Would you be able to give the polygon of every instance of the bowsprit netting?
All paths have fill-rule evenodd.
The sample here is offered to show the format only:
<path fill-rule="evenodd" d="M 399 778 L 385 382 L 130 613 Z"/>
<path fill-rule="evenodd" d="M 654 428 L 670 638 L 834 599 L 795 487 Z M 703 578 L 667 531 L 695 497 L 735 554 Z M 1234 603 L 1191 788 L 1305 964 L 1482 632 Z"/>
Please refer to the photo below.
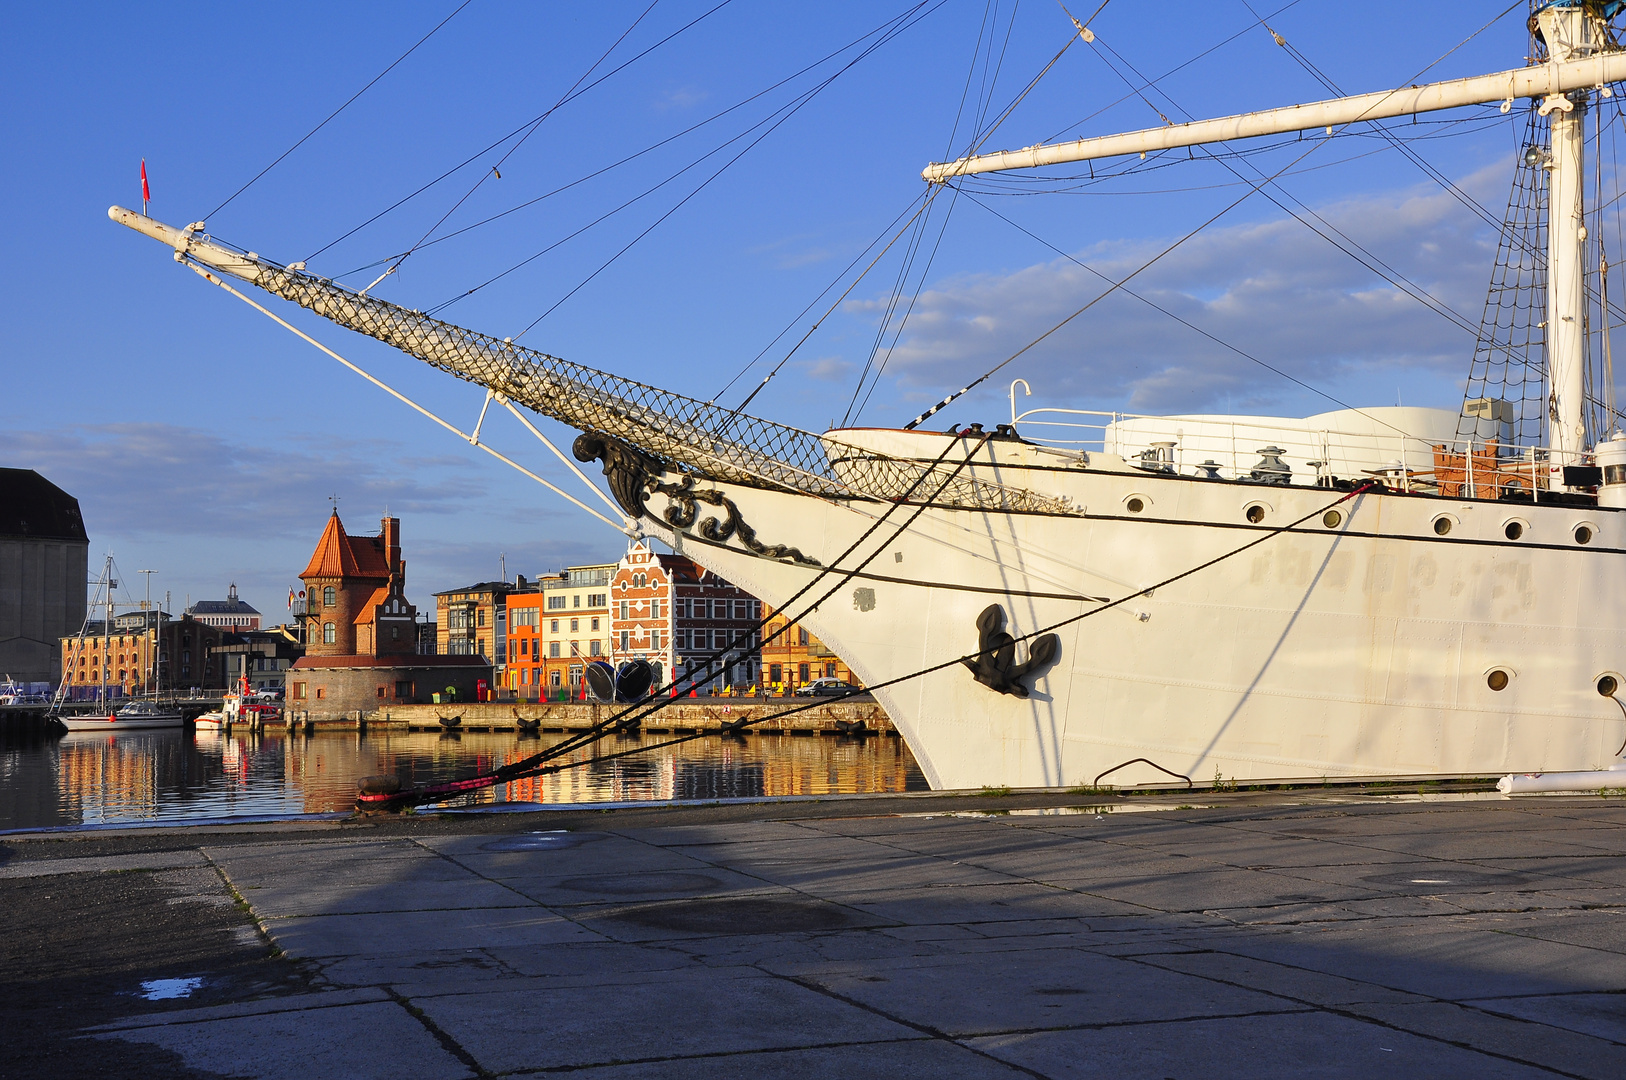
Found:
<path fill-rule="evenodd" d="M 941 468 L 933 463 L 892 458 L 580 365 L 436 319 L 250 254 L 226 271 L 349 329 L 372 337 L 440 369 L 582 431 L 612 435 L 678 471 L 719 481 L 838 499 L 897 500 L 920 488 L 920 478 Z M 1065 500 L 944 472 L 945 484 L 931 502 L 948 507 L 1003 512 L 1077 513 Z M 219 242 L 205 241 L 188 252 L 198 257 Z M 220 260 L 203 257 L 204 264 L 224 270 Z"/>
<path fill-rule="evenodd" d="M 1547 177 L 1543 159 L 1526 151 L 1549 145 L 1549 123 L 1532 104 L 1529 110 L 1465 394 L 1465 404 L 1458 430 L 1459 439 L 1537 446 L 1545 445 L 1549 413 L 1545 358 L 1545 324 L 1547 276 Z"/>

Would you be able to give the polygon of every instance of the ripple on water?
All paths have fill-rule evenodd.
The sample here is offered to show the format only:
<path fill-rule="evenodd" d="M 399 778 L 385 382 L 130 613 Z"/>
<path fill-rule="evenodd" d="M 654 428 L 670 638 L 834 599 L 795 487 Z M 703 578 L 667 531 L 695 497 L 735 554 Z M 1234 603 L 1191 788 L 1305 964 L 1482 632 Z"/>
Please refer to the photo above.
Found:
<path fill-rule="evenodd" d="M 395 771 L 410 785 L 463 777 L 528 757 L 565 736 L 518 737 L 513 733 L 463 732 L 459 740 L 444 740 L 435 732 L 289 734 L 279 729 L 255 735 L 184 730 L 85 732 L 56 737 L 0 736 L 0 829 L 134 822 L 178 822 L 209 818 L 349 811 L 359 777 Z M 768 735 L 737 739 L 711 737 L 497 786 L 475 794 L 465 803 L 533 802 L 550 804 L 926 790 L 927 784 L 901 739 L 790 738 Z M 642 735 L 602 744 L 604 754 L 667 740 L 668 736 Z"/>

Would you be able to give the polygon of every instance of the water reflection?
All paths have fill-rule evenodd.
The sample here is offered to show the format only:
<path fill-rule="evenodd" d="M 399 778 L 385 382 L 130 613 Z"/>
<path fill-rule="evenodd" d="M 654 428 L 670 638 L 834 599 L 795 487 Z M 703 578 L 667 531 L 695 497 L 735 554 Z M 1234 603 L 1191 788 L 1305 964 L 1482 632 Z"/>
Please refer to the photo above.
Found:
<path fill-rule="evenodd" d="M 465 776 L 527 757 L 565 736 L 517 737 L 512 733 L 379 733 L 289 734 L 279 729 L 259 734 L 158 730 L 107 734 L 85 732 L 56 737 L 7 735 L 0 739 L 0 828 L 11 828 L 342 811 L 352 808 L 358 776 L 397 771 L 409 785 Z M 925 780 L 901 739 L 877 738 L 860 740 L 769 735 L 730 739 L 718 736 L 498 786 L 463 801 L 569 803 L 925 790 Z M 603 755 L 665 740 L 665 736 L 624 736 L 602 742 L 597 752 Z"/>

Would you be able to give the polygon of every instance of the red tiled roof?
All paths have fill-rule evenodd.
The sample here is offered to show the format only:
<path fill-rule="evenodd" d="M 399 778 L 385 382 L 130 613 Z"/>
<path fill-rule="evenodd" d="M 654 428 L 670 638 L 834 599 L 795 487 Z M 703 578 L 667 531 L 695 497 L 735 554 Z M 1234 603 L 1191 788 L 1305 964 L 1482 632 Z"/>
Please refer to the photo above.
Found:
<path fill-rule="evenodd" d="M 333 511 L 302 578 L 319 577 L 388 578 L 390 574 L 387 559 L 378 537 L 352 537 L 346 534 L 338 515 Z"/>
<path fill-rule="evenodd" d="M 387 586 L 376 589 L 362 605 L 360 614 L 354 620 L 355 625 L 373 624 L 376 607 L 383 604 L 390 594 Z"/>

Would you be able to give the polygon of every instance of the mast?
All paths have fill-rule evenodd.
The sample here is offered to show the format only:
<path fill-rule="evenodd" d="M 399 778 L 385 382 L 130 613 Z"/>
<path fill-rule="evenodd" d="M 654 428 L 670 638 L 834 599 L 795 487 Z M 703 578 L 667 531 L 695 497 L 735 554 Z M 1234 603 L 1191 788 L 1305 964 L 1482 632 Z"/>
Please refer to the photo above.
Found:
<path fill-rule="evenodd" d="M 970 156 L 950 162 L 929 164 L 920 174 L 926 181 L 939 183 L 954 177 L 1130 155 L 1268 135 L 1328 129 L 1346 125 L 1481 104 L 1500 103 L 1587 90 L 1626 79 L 1626 54 L 1615 50 L 1605 35 L 1592 47 L 1601 50 L 1592 56 L 1577 50 L 1578 59 L 1555 59 L 1529 67 L 1498 73 L 1131 132 Z M 1588 25 L 1604 25 L 1588 3 Z M 1547 9 L 1562 16 L 1580 9 L 1565 7 Z"/>
<path fill-rule="evenodd" d="M 1587 446 L 1584 387 L 1588 358 L 1585 294 L 1585 125 L 1592 89 L 1581 88 L 1546 95 L 1537 111 L 1550 118 L 1551 143 L 1545 164 L 1549 174 L 1548 227 L 1547 325 L 1546 334 L 1549 387 L 1550 487 L 1562 487 L 1562 466 L 1578 464 Z M 1531 21 L 1539 53 L 1545 50 L 1547 67 L 1557 67 L 1613 48 L 1605 19 L 1588 0 L 1556 0 L 1539 8 Z"/>

